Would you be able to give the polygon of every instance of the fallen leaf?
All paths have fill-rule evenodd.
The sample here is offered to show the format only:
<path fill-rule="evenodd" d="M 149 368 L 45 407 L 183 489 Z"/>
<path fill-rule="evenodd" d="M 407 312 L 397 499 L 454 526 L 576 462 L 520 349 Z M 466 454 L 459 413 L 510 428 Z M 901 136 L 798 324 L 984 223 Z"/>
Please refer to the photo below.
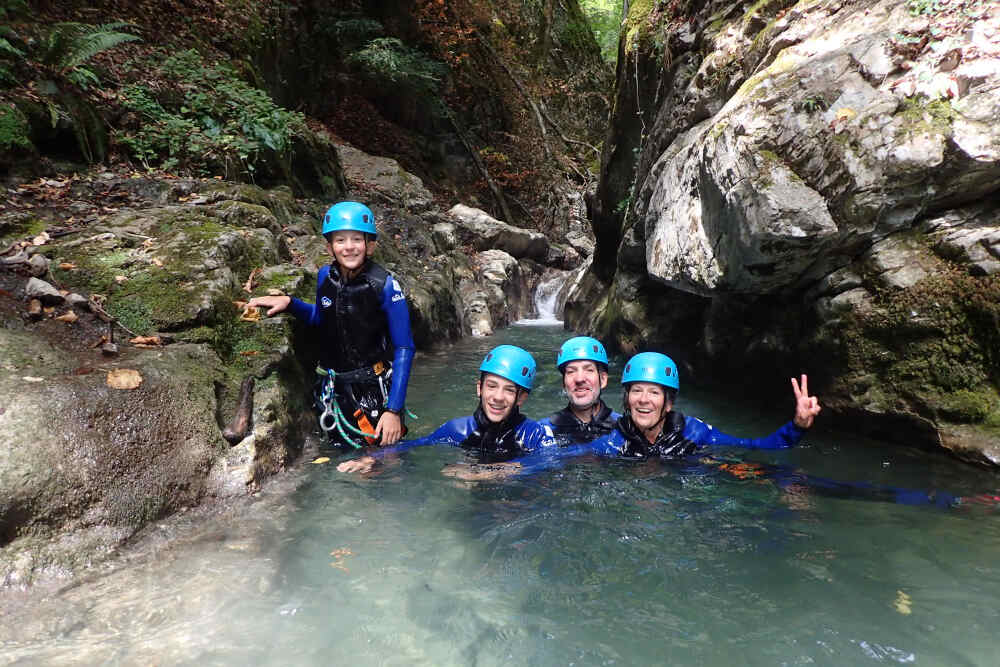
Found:
<path fill-rule="evenodd" d="M 100 347 L 108 341 L 107 335 L 102 335 L 100 339 L 99 339 L 89 347 L 94 348 Z"/>
<path fill-rule="evenodd" d="M 38 246 L 43 245 L 51 238 L 48 233 L 43 231 L 40 235 L 36 236 L 32 241 L 32 245 Z"/>
<path fill-rule="evenodd" d="M 239 354 L 246 357 L 259 355 L 261 353 L 257 350 L 247 350 L 245 351 L 241 351 Z"/>
<path fill-rule="evenodd" d="M 155 243 L 155 239 L 153 238 L 148 238 L 143 241 L 142 246 L 142 247 L 147 248 L 147 249 L 152 247 Z"/>
<path fill-rule="evenodd" d="M 857 116 L 857 112 L 849 107 L 843 107 L 838 109 L 835 116 L 835 122 L 839 122 L 846 121 L 850 120 Z"/>
<path fill-rule="evenodd" d="M 44 378 L 31 376 L 25 376 L 21 379 L 27 382 L 34 382 L 32 383 L 40 382 L 44 381 Z"/>
<path fill-rule="evenodd" d="M 130 390 L 139 387 L 144 380 L 138 370 L 130 369 L 115 369 L 108 372 L 106 382 L 108 386 L 117 389 Z"/>
<path fill-rule="evenodd" d="M 894 607 L 897 612 L 904 615 L 909 615 L 912 613 L 911 604 L 912 601 L 909 595 L 904 592 L 905 591 L 898 590 L 896 599 L 893 604 Z"/>
<path fill-rule="evenodd" d="M 261 273 L 261 268 L 256 268 L 251 271 L 249 276 L 243 287 L 246 292 L 252 293 L 254 288 L 257 276 Z"/>
<path fill-rule="evenodd" d="M 256 307 L 250 306 L 245 306 L 239 320 L 242 321 L 255 322 L 259 321 L 261 317 L 260 312 Z"/>
<path fill-rule="evenodd" d="M 137 336 L 129 340 L 129 343 L 137 345 L 141 345 L 158 346 L 162 345 L 162 339 L 158 336 Z"/>
<path fill-rule="evenodd" d="M 126 282 L 128 279 L 128 277 L 124 275 L 116 275 L 114 278 L 115 282 L 120 284 Z"/>
<path fill-rule="evenodd" d="M 72 323 L 77 321 L 78 317 L 74 311 L 71 310 L 53 319 L 68 323 Z"/>
<path fill-rule="evenodd" d="M 153 258 L 151 261 L 154 265 L 158 267 L 162 267 L 164 264 L 162 260 L 158 258 Z"/>
<path fill-rule="evenodd" d="M 74 263 L 68 262 L 63 262 L 58 265 L 58 269 L 69 271 L 74 270 L 78 267 Z"/>
<path fill-rule="evenodd" d="M 317 464 L 321 464 L 326 463 L 330 461 L 330 457 L 318 457 L 312 461 L 312 463 Z"/>

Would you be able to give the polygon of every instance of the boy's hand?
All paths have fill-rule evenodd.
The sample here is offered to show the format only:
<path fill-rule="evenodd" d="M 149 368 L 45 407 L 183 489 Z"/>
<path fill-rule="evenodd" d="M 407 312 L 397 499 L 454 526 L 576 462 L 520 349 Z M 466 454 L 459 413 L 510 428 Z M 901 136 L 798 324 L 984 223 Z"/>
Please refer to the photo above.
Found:
<path fill-rule="evenodd" d="M 365 473 L 370 472 L 376 463 L 376 458 L 369 456 L 363 456 L 359 458 L 342 462 L 337 467 L 338 472 L 351 473 Z"/>
<path fill-rule="evenodd" d="M 266 315 L 269 317 L 275 314 L 282 312 L 288 308 L 291 298 L 285 294 L 278 296 L 264 296 L 251 298 L 247 305 L 249 307 L 264 307 L 268 308 Z"/>
<path fill-rule="evenodd" d="M 821 410 L 817 397 L 808 395 L 807 378 L 807 374 L 801 374 L 801 386 L 793 377 L 791 381 L 796 400 L 796 411 L 793 420 L 796 426 L 803 429 L 807 429 L 811 427 L 815 417 Z"/>
<path fill-rule="evenodd" d="M 389 411 L 385 411 L 380 417 L 375 430 L 375 438 L 381 437 L 380 445 L 385 446 L 392 445 L 399 441 L 402 434 L 402 425 L 399 415 Z"/>

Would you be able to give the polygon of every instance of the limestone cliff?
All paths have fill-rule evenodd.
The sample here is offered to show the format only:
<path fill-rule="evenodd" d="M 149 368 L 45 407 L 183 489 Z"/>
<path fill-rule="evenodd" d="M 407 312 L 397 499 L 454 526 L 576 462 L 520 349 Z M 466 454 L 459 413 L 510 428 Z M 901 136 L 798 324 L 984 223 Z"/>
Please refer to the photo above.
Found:
<path fill-rule="evenodd" d="M 626 350 L 655 345 L 680 356 L 695 373 L 761 391 L 783 386 L 785 373 L 808 371 L 831 411 L 864 430 L 912 444 L 942 445 L 976 460 L 1000 462 L 1000 273 L 1000 11 L 995 4 L 964 1 L 933 3 L 910 0 L 851 2 L 763 0 L 752 3 L 632 3 L 621 40 L 615 110 L 603 154 L 601 183 L 591 205 L 598 248 L 590 276 L 582 280 L 566 311 L 573 327 L 598 331 Z"/>

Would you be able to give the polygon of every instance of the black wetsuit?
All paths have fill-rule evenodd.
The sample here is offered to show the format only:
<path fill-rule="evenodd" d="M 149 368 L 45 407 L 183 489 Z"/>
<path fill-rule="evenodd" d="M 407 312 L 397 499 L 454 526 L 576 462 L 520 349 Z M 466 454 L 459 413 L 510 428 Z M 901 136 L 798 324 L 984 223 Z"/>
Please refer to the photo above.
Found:
<path fill-rule="evenodd" d="M 320 351 L 319 365 L 336 373 L 336 399 L 344 415 L 354 427 L 366 420 L 373 429 L 385 408 L 400 413 L 404 410 L 405 394 L 414 348 L 405 298 L 397 281 L 378 264 L 367 260 L 360 272 L 352 278 L 345 280 L 338 269 L 326 265 L 319 271 L 316 304 L 310 304 L 293 298 L 289 308 L 293 315 L 321 329 L 324 343 Z"/>
<path fill-rule="evenodd" d="M 589 442 L 610 433 L 616 428 L 617 422 L 621 415 L 613 411 L 601 399 L 600 408 L 597 414 L 593 416 L 589 422 L 582 421 L 574 414 L 569 406 L 552 414 L 546 419 L 539 421 L 544 425 L 549 425 L 557 439 L 574 444 Z"/>

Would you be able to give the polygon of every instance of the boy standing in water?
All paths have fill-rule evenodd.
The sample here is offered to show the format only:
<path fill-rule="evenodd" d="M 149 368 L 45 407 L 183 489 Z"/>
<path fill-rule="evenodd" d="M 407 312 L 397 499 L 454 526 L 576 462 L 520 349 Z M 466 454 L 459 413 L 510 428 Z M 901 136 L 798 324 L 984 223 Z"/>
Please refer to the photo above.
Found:
<path fill-rule="evenodd" d="M 366 206 L 356 202 L 339 202 L 326 211 L 322 229 L 333 262 L 319 270 L 317 281 L 316 304 L 311 304 L 285 295 L 254 297 L 247 305 L 266 307 L 268 317 L 287 310 L 297 318 L 322 330 L 323 340 L 317 372 L 324 376 L 323 385 L 318 394 L 321 427 L 333 441 L 358 446 L 356 435 L 369 444 L 392 445 L 406 432 L 401 417 L 404 407 L 407 384 L 414 351 L 407 304 L 399 283 L 380 266 L 371 260 L 376 244 L 375 214 Z"/>
<path fill-rule="evenodd" d="M 398 452 L 417 446 L 444 443 L 462 447 L 477 454 L 481 463 L 494 463 L 508 460 L 516 456 L 527 454 L 554 443 L 550 429 L 525 417 L 519 410 L 532 388 L 536 367 L 533 357 L 524 349 L 510 345 L 501 345 L 489 351 L 480 367 L 480 376 L 476 386 L 479 403 L 473 415 L 452 419 L 424 438 L 402 443 L 391 451 Z M 342 462 L 337 469 L 342 472 L 368 472 L 376 462 L 376 457 L 365 456 L 358 459 Z"/>

